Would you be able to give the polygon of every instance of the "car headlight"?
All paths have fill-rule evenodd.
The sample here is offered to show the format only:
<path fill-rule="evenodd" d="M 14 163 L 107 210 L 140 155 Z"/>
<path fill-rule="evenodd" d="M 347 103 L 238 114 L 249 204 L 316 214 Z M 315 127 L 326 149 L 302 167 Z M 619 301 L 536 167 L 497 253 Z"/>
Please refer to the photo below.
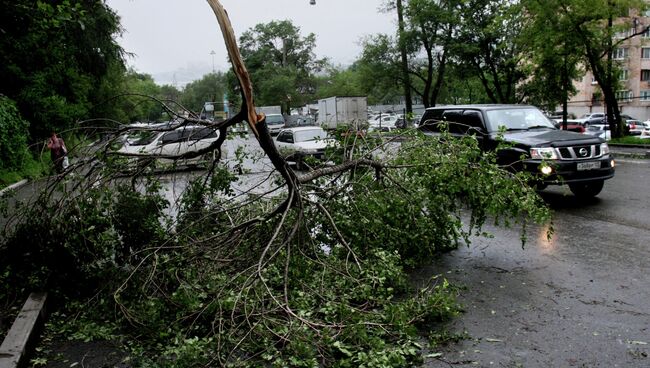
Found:
<path fill-rule="evenodd" d="M 600 150 L 602 155 L 609 154 L 610 152 L 610 151 L 609 147 L 607 143 L 602 143 L 600 147 Z"/>
<path fill-rule="evenodd" d="M 531 158 L 536 159 L 547 160 L 551 160 L 558 159 L 558 157 L 555 149 L 551 147 L 548 147 L 544 148 L 531 148 L 530 152 L 531 154 Z"/>

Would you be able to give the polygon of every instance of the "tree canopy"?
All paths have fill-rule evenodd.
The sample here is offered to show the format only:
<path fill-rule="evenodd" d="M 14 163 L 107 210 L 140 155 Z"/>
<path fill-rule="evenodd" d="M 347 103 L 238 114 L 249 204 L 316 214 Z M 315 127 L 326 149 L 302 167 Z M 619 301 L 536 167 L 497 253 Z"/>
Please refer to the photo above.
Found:
<path fill-rule="evenodd" d="M 3 10 L 0 16 L 0 78 L 0 92 L 17 102 L 18 107 L 25 119 L 30 121 L 30 133 L 35 138 L 48 136 L 51 130 L 61 130 L 72 127 L 76 120 L 88 118 L 101 93 L 96 87 L 103 86 L 102 82 L 112 68 L 123 69 L 124 52 L 115 41 L 115 36 L 120 34 L 121 30 L 118 16 L 102 1 L 61 0 L 55 1 L 11 1 L 1 0 L 0 5 Z"/>
<path fill-rule="evenodd" d="M 302 36 L 298 27 L 288 20 L 283 21 L 274 21 L 264 24 L 259 24 L 243 33 L 240 38 L 241 54 L 251 74 L 255 89 L 257 93 L 256 97 L 259 105 L 281 105 L 286 112 L 290 106 L 301 106 L 312 99 L 315 94 L 314 75 L 324 67 L 326 60 L 316 58 L 314 51 L 317 37 L 313 34 Z"/>

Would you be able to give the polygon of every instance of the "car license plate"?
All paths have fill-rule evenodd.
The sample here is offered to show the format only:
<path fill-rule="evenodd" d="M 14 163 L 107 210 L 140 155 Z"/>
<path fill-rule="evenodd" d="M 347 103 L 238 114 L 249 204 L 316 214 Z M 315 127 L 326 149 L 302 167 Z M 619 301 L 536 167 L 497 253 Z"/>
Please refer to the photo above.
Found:
<path fill-rule="evenodd" d="M 601 165 L 602 164 L 598 161 L 594 161 L 596 162 L 591 161 L 593 162 L 585 162 L 577 163 L 577 170 L 579 171 L 583 171 L 596 169 L 600 169 Z"/>

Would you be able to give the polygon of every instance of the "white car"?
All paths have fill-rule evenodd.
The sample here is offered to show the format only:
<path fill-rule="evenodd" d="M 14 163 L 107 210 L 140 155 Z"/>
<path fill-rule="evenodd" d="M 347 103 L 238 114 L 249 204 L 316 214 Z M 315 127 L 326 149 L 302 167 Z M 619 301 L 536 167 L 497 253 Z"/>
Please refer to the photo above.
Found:
<path fill-rule="evenodd" d="M 398 115 L 388 115 L 369 122 L 369 129 L 371 130 L 386 131 L 390 131 L 396 129 L 396 124 L 399 119 Z"/>
<path fill-rule="evenodd" d="M 194 125 L 181 125 L 172 130 L 161 131 L 155 129 L 169 129 L 172 125 L 167 124 L 165 125 L 156 125 L 149 127 L 130 131 L 124 139 L 124 144 L 117 152 L 129 157 L 130 160 L 137 162 L 138 159 L 143 159 L 152 158 L 163 164 L 194 165 L 204 162 L 208 162 L 215 159 L 216 154 L 215 150 L 197 157 L 179 160 L 174 159 L 168 156 L 176 156 L 191 152 L 198 151 L 208 147 L 218 139 L 219 135 L 218 131 L 209 127 Z"/>
<path fill-rule="evenodd" d="M 324 159 L 326 148 L 335 146 L 336 144 L 334 139 L 329 138 L 328 133 L 323 129 L 319 127 L 300 127 L 283 129 L 278 135 L 275 140 L 276 149 L 289 161 L 293 161 L 299 170 L 304 167 L 304 157 L 311 156 L 320 159 Z"/>
<path fill-rule="evenodd" d="M 610 140 L 611 138 L 611 133 L 610 128 L 608 124 L 591 124 L 589 125 L 588 125 L 584 133 L 596 136 L 602 138 L 606 140 Z"/>

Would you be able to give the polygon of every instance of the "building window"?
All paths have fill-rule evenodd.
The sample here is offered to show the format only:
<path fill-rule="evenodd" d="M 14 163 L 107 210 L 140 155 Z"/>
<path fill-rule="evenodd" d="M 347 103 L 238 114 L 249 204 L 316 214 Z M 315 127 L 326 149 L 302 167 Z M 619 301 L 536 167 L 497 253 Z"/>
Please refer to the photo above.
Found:
<path fill-rule="evenodd" d="M 627 81 L 629 77 L 629 70 L 627 69 L 622 69 L 621 71 L 620 69 L 619 80 L 620 81 Z"/>
<path fill-rule="evenodd" d="M 641 90 L 640 93 L 640 100 L 643 101 L 650 101 L 650 90 Z"/>
<path fill-rule="evenodd" d="M 650 47 L 643 47 L 641 50 L 641 58 L 644 59 L 650 59 Z"/>
<path fill-rule="evenodd" d="M 620 31 L 622 32 L 617 32 L 614 34 L 614 38 L 618 39 L 622 39 L 627 37 L 628 36 L 628 32 L 626 31 Z"/>
<path fill-rule="evenodd" d="M 642 38 L 650 38 L 650 28 L 646 28 L 648 29 L 645 29 L 643 33 L 641 34 Z"/>
<path fill-rule="evenodd" d="M 615 48 L 612 54 L 612 58 L 617 60 L 621 60 L 624 59 L 628 57 L 628 48 Z M 650 48 L 648 48 L 649 51 L 648 58 L 650 58 Z M 641 49 L 645 51 L 646 48 Z"/>
<path fill-rule="evenodd" d="M 620 102 L 631 102 L 629 101 L 633 98 L 632 91 L 626 90 L 622 90 L 624 91 L 617 91 L 616 94 L 616 99 Z"/>
<path fill-rule="evenodd" d="M 642 69 L 641 72 L 641 81 L 650 81 L 650 69 Z"/>

